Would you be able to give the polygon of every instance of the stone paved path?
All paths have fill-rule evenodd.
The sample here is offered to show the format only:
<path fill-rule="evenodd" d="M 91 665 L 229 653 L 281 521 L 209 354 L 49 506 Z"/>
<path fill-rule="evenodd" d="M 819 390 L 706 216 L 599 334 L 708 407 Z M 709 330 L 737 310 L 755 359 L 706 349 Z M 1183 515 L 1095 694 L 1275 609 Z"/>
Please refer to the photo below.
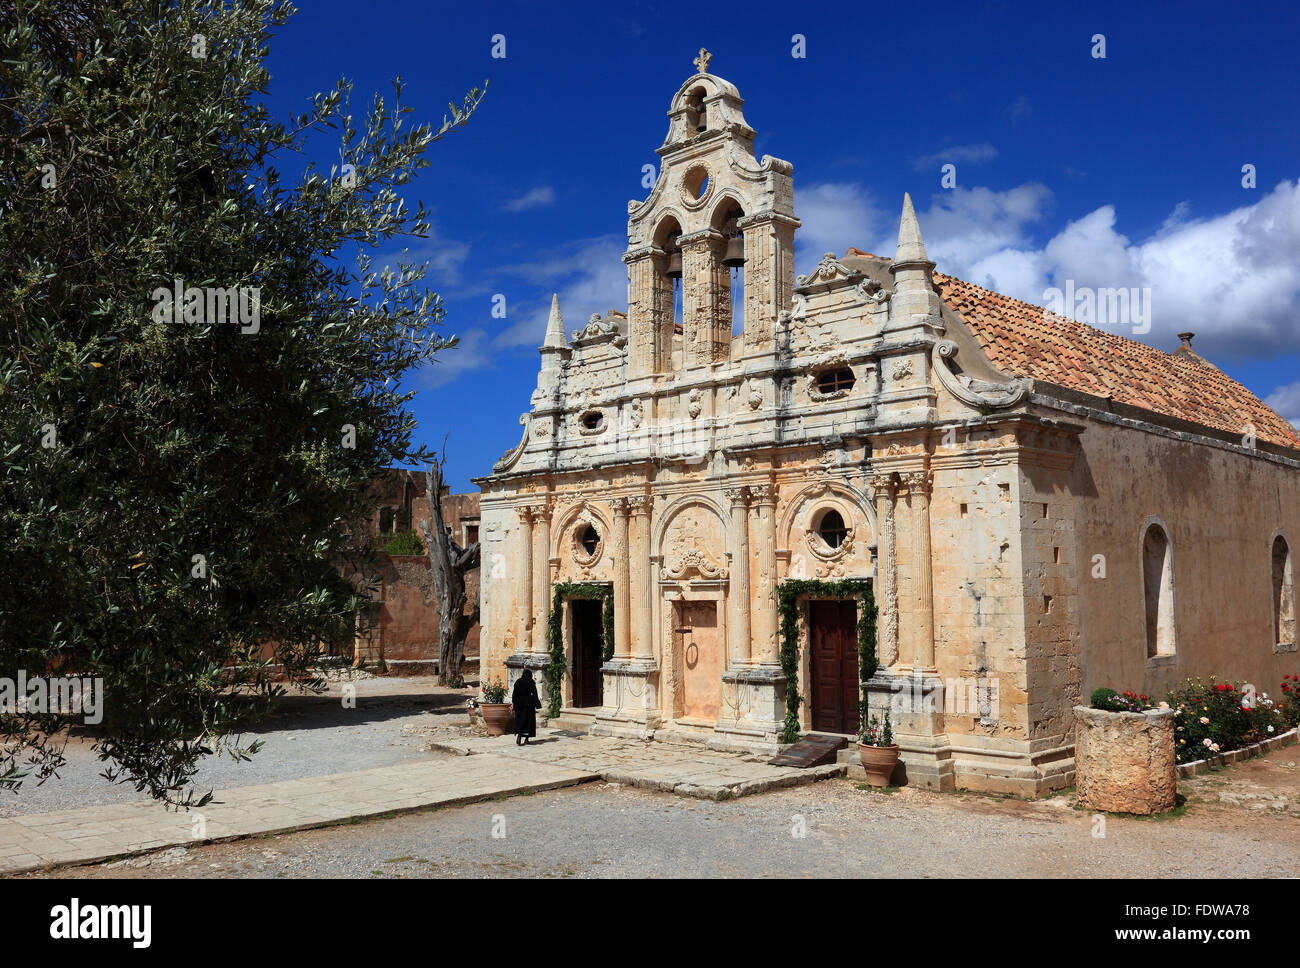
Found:
<path fill-rule="evenodd" d="M 589 736 L 562 736 L 551 730 L 541 729 L 538 738 L 527 746 L 516 746 L 514 736 L 470 738 L 435 742 L 433 748 L 462 755 L 486 754 L 534 763 L 543 763 L 593 773 L 610 782 L 711 800 L 721 800 L 845 775 L 845 766 L 832 764 L 805 769 L 769 766 L 769 756 L 713 750 L 698 744 L 659 742 Z"/>
<path fill-rule="evenodd" d="M 215 792 L 214 800 L 199 810 L 174 812 L 153 801 L 98 805 L 0 820 L 0 874 L 12 874 L 60 864 L 85 863 L 170 847 L 336 824 L 357 817 L 368 817 L 428 807 L 467 803 L 499 796 L 554 789 L 596 779 L 596 773 L 541 762 L 525 763 L 516 758 L 487 755 L 459 760 L 444 758 Z"/>
<path fill-rule="evenodd" d="M 768 766 L 766 757 L 710 750 L 702 746 L 583 736 L 564 736 L 545 730 L 527 747 L 516 746 L 513 736 L 435 742 L 434 747 L 460 756 L 218 791 L 209 805 L 189 812 L 170 811 L 153 801 L 108 804 L 0 819 L 0 876 L 63 864 L 82 864 L 172 847 L 326 826 L 349 820 L 558 788 L 597 779 L 710 800 L 722 800 L 842 775 L 845 767 L 830 765 L 806 769 Z"/>

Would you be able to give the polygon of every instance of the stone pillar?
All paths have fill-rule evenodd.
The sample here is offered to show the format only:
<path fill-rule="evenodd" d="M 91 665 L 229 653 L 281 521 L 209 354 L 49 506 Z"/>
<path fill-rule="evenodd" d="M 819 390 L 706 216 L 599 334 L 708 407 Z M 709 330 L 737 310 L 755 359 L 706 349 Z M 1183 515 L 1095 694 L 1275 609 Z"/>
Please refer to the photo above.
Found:
<path fill-rule="evenodd" d="M 666 255 L 655 246 L 645 246 L 624 255 L 629 273 L 629 306 L 628 323 L 629 379 L 669 371 L 673 330 L 672 281 L 664 273 Z"/>
<path fill-rule="evenodd" d="M 777 624 L 777 602 L 776 598 L 777 574 L 775 527 L 776 494 L 774 484 L 750 485 L 748 490 L 757 521 L 758 579 L 756 593 L 753 599 L 753 618 L 754 638 L 753 657 L 761 665 L 774 665 L 778 663 Z"/>
<path fill-rule="evenodd" d="M 794 270 L 793 234 L 798 222 L 794 218 L 773 212 L 740 219 L 738 226 L 743 233 L 746 259 L 744 304 L 745 314 L 745 351 L 770 349 L 773 331 L 779 313 L 790 308 L 793 296 Z"/>
<path fill-rule="evenodd" d="M 748 490 L 743 487 L 734 487 L 725 491 L 730 503 L 729 539 L 730 569 L 729 599 L 731 603 L 729 625 L 731 633 L 730 664 L 734 666 L 748 665 L 752 662 L 750 620 L 751 609 L 750 594 L 748 515 Z"/>
<path fill-rule="evenodd" d="M 615 569 L 613 585 L 614 611 L 614 654 L 616 658 L 625 659 L 631 655 L 630 630 L 630 568 L 629 523 L 630 508 L 626 499 L 616 499 L 613 503 L 615 522 L 614 549 Z"/>
<path fill-rule="evenodd" d="M 912 505 L 915 630 L 915 651 L 913 669 L 928 673 L 937 673 L 935 658 L 931 544 L 929 503 L 932 480 L 928 472 L 918 471 L 899 475 L 909 489 Z"/>
<path fill-rule="evenodd" d="M 730 334 L 730 304 L 729 279 L 726 268 L 720 264 L 720 251 L 724 241 L 718 232 L 706 230 L 679 239 L 683 261 L 683 332 L 687 367 L 708 365 L 718 360 L 727 358 Z M 725 303 L 726 341 L 719 347 L 721 336 L 719 325 L 720 307 Z"/>
<path fill-rule="evenodd" d="M 891 474 L 873 475 L 869 483 L 874 492 L 878 530 L 877 543 L 876 577 L 880 587 L 875 591 L 879 600 L 880 616 L 878 646 L 878 663 L 881 668 L 890 668 L 898 662 L 899 653 L 898 630 L 898 610 L 897 559 L 895 519 L 894 515 L 896 486 Z"/>
<path fill-rule="evenodd" d="M 651 659 L 653 655 L 653 580 L 651 564 L 651 522 L 650 518 L 651 500 L 648 496 L 636 496 L 628 499 L 628 504 L 634 519 L 634 545 L 631 560 L 630 594 L 632 603 L 630 609 L 632 650 L 638 659 Z"/>
<path fill-rule="evenodd" d="M 533 510 L 532 606 L 531 613 L 533 619 L 532 652 L 547 652 L 546 632 L 548 624 L 550 601 L 550 520 L 552 511 L 548 501 L 534 505 Z"/>
<path fill-rule="evenodd" d="M 529 505 L 521 505 L 515 509 L 521 521 L 521 548 L 519 552 L 522 565 L 521 581 L 517 589 L 516 609 L 518 626 L 517 647 L 520 652 L 534 652 L 531 639 L 533 608 L 533 593 L 532 574 L 533 552 L 533 508 Z"/>

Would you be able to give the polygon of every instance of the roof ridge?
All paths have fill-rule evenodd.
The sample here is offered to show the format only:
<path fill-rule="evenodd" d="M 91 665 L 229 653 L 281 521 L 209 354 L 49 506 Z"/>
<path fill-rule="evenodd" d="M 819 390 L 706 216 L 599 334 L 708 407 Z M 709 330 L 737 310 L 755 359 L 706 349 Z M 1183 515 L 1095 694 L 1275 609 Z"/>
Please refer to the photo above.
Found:
<path fill-rule="evenodd" d="M 1119 341 L 1146 351 L 1160 354 L 1166 357 L 1176 357 L 1176 352 L 1167 351 L 1135 339 L 1079 321 L 1062 314 L 1052 313 L 1062 325 L 1070 325 Z M 941 278 L 951 280 L 1037 311 L 1041 314 L 1049 313 L 1044 307 L 988 288 L 953 275 L 935 271 L 933 274 L 936 279 Z"/>

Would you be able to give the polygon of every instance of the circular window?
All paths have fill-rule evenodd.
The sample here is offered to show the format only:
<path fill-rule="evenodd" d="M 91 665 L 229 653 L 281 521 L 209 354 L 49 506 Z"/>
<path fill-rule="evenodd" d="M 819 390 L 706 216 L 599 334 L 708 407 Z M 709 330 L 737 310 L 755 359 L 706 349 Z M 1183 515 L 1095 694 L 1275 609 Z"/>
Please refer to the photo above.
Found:
<path fill-rule="evenodd" d="M 589 430 L 594 430 L 599 429 L 603 421 L 603 415 L 595 411 L 586 413 L 581 419 L 583 426 Z"/>
<path fill-rule="evenodd" d="M 696 209 L 710 194 L 711 183 L 708 169 L 702 165 L 696 165 L 687 170 L 683 178 L 681 189 L 682 200 L 689 206 Z"/>
<path fill-rule="evenodd" d="M 819 535 L 829 548 L 836 549 L 842 545 L 847 535 L 847 529 L 840 513 L 836 510 L 830 509 L 822 516 L 817 529 Z"/>
<path fill-rule="evenodd" d="M 580 532 L 579 541 L 581 546 L 588 556 L 594 556 L 599 548 L 600 540 L 600 535 L 593 525 L 589 524 Z"/>

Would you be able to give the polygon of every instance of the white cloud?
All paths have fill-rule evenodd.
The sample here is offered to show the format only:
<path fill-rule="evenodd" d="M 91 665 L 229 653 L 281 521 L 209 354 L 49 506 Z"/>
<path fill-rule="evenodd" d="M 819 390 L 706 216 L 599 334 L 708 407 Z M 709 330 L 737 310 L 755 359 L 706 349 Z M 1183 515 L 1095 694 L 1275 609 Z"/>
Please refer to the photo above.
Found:
<path fill-rule="evenodd" d="M 1264 401 L 1267 405 L 1276 411 L 1294 427 L 1300 430 L 1300 380 L 1279 387 L 1266 397 Z"/>
<path fill-rule="evenodd" d="M 987 143 L 977 143 L 954 146 L 940 150 L 932 154 L 913 159 L 912 165 L 919 170 L 938 168 L 946 164 L 976 164 L 992 160 L 998 156 L 997 148 Z"/>
<path fill-rule="evenodd" d="M 1176 204 L 1155 235 L 1135 242 L 1118 230 L 1121 214 L 1114 205 L 1104 205 L 1070 222 L 1040 247 L 1030 231 L 1042 223 L 1054 197 L 1046 187 L 1031 182 L 1002 192 L 979 187 L 934 195 L 928 210 L 918 214 L 928 251 L 939 270 L 1041 306 L 1048 287 L 1064 288 L 1067 279 L 1077 288 L 1151 288 L 1152 329 L 1142 340 L 1171 349 L 1180 330 L 1197 332 L 1196 349 L 1206 355 L 1240 358 L 1300 350 L 1300 183 L 1283 181 L 1272 192 L 1226 214 L 1196 219 L 1186 201 Z M 862 187 L 853 183 L 815 185 L 796 192 L 796 213 L 805 223 L 796 236 L 800 264 L 814 263 L 821 253 L 857 245 L 887 257 L 896 245 L 897 215 L 882 216 Z"/>
<path fill-rule="evenodd" d="M 469 244 L 442 238 L 432 226 L 427 239 L 421 239 L 416 247 L 375 256 L 372 261 L 377 270 L 387 265 L 396 270 L 399 260 L 417 264 L 428 262 L 425 283 L 432 288 L 455 286 L 462 282 L 462 271 L 470 251 Z"/>
<path fill-rule="evenodd" d="M 807 273 L 817 264 L 824 253 L 832 251 L 840 256 L 851 245 L 864 246 L 884 228 L 885 216 L 868 193 L 857 183 L 824 183 L 794 189 L 794 212 L 803 224 L 795 233 L 796 261 L 800 271 Z"/>
<path fill-rule="evenodd" d="M 620 238 L 608 237 L 597 240 L 588 240 L 567 248 L 554 258 L 540 263 L 523 264 L 510 267 L 509 271 L 545 285 L 542 297 L 523 309 L 518 318 L 511 309 L 508 318 L 518 320 L 494 337 L 494 345 L 504 347 L 539 346 L 544 337 L 550 309 L 552 292 L 559 292 L 561 312 L 568 332 L 581 328 L 592 313 L 604 314 L 611 308 L 627 311 L 627 267 L 622 261 L 625 244 Z"/>
<path fill-rule="evenodd" d="M 519 212 L 551 205 L 555 200 L 555 192 L 553 187 L 548 185 L 534 188 L 518 198 L 506 201 L 501 207 L 504 212 Z"/>
<path fill-rule="evenodd" d="M 467 371 L 494 366 L 494 354 L 491 350 L 486 331 L 476 328 L 459 335 L 459 341 L 456 346 L 439 351 L 434 360 L 423 368 L 420 375 L 423 386 L 430 389 L 450 383 Z"/>

